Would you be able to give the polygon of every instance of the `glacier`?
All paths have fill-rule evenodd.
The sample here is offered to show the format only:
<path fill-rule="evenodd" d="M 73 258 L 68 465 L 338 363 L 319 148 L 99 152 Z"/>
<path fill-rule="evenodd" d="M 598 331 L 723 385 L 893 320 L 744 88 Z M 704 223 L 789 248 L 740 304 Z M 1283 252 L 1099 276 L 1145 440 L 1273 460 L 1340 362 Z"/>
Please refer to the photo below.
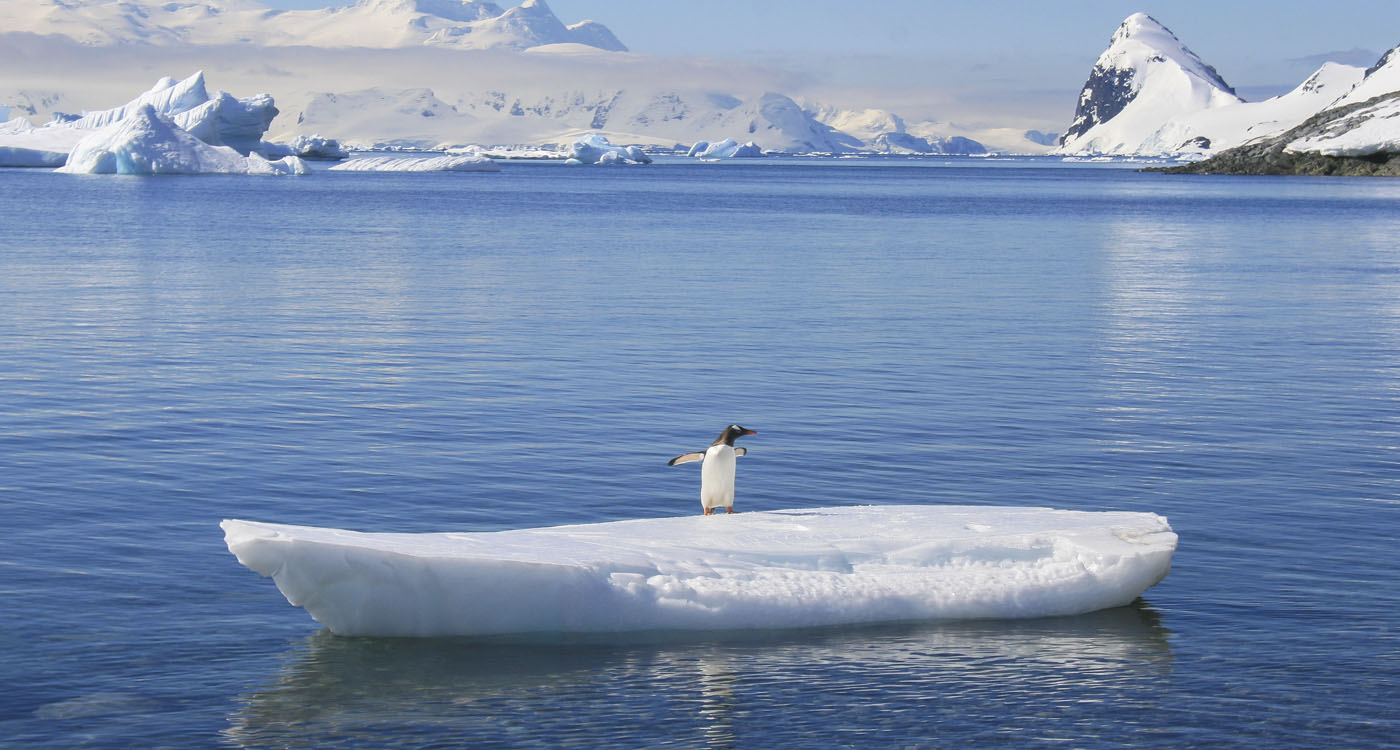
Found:
<path fill-rule="evenodd" d="M 370 172 L 500 172 L 499 166 L 489 158 L 478 153 L 465 153 L 452 155 L 432 156 L 372 156 L 351 158 L 329 167 L 327 171 Z"/>
<path fill-rule="evenodd" d="M 222 521 L 226 546 L 243 565 L 274 581 L 283 595 L 337 635 L 414 637 L 659 630 L 769 629 L 901 621 L 1069 616 L 1128 604 L 1167 575 L 1178 538 L 1164 517 L 1151 513 L 1016 507 L 889 505 L 817 508 L 634 520 L 489 532 L 425 533 L 373 533 L 236 520 Z"/>

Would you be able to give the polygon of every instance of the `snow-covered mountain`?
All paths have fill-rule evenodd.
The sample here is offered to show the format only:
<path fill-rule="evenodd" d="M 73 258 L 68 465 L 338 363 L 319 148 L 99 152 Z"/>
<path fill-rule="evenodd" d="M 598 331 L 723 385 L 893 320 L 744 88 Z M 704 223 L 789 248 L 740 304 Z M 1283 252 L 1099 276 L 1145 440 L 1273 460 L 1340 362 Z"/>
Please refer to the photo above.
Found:
<path fill-rule="evenodd" d="M 1167 171 L 1210 174 L 1272 174 L 1400 176 L 1400 46 L 1389 51 L 1348 90 L 1320 110 L 1297 125 L 1271 137 L 1255 139 L 1216 154 L 1205 160 L 1172 168 Z"/>
<path fill-rule="evenodd" d="M 1045 153 L 1054 143 L 1036 139 L 1037 132 L 1014 128 L 969 126 L 933 120 L 908 121 L 888 110 L 875 108 L 847 109 L 814 102 L 803 102 L 805 110 L 818 122 L 863 141 L 866 145 L 864 150 L 886 153 L 952 154 L 973 155 L 990 152 L 1025 154 Z"/>
<path fill-rule="evenodd" d="M 1168 119 L 1178 115 L 1237 104 L 1243 101 L 1216 71 L 1180 42 L 1173 33 L 1145 13 L 1136 13 L 1128 17 L 1114 33 L 1109 46 L 1097 60 L 1080 95 L 1072 123 L 1061 138 L 1060 152 L 1068 153 L 1141 154 L 1144 144 Z"/>
<path fill-rule="evenodd" d="M 1389 53 L 1369 70 L 1328 61 L 1291 92 L 1260 102 L 1246 102 L 1238 98 L 1217 72 L 1184 46 L 1171 32 L 1143 13 L 1126 19 L 1096 64 L 1081 95 L 1073 124 L 1062 138 L 1058 153 L 1152 156 L 1212 155 L 1243 145 L 1266 142 L 1288 132 L 1323 111 L 1361 102 L 1400 90 L 1400 56 Z M 1302 143 L 1307 148 L 1352 150 L 1375 141 L 1368 131 L 1386 127 L 1383 109 L 1351 113 L 1350 118 L 1332 123 L 1325 143 L 1317 133 Z M 1346 130 L 1357 128 L 1364 119 L 1368 130 L 1337 141 Z"/>
<path fill-rule="evenodd" d="M 1308 129 L 1290 135 L 1284 150 L 1293 153 L 1315 153 L 1323 156 L 1374 157 L 1380 154 L 1400 154 L 1400 46 L 1385 53 L 1375 65 L 1366 70 L 1361 81 L 1321 112 Z"/>
<path fill-rule="evenodd" d="M 462 92 L 450 102 L 431 89 L 386 90 L 374 88 L 346 93 L 320 93 L 287 108 L 289 124 L 271 134 L 278 141 L 303 132 L 333 132 L 354 147 L 388 146 L 426 148 L 454 147 L 467 144 L 552 143 L 568 140 L 590 131 L 602 132 L 617 142 L 671 147 L 722 136 L 739 135 L 771 151 L 800 152 L 848 152 L 866 147 L 862 141 L 815 121 L 790 98 L 771 91 L 742 97 L 703 91 L 622 89 L 561 91 L 525 96 L 495 90 Z"/>
<path fill-rule="evenodd" d="M 269 91 L 282 113 L 268 137 L 283 141 L 312 134 L 326 134 L 356 147 L 390 146 L 440 148 L 471 144 L 567 144 L 587 131 L 598 131 L 618 142 L 670 147 L 731 138 L 769 151 L 971 153 L 982 151 L 981 135 L 935 121 L 908 123 L 888 111 L 813 110 L 782 93 L 783 77 L 775 72 L 699 61 L 665 60 L 630 54 L 606 27 L 587 21 L 565 27 L 542 0 L 505 9 L 490 0 L 359 0 L 346 6 L 304 11 L 273 10 L 254 0 L 0 0 L 0 102 L 39 125 L 50 114 L 112 105 L 105 92 L 143 86 L 153 73 L 205 70 L 232 85 Z M 1042 147 L 1024 138 L 1020 129 L 994 133 L 1002 150 L 1036 151 Z"/>
<path fill-rule="evenodd" d="M 1365 72 L 1362 68 L 1327 62 L 1297 87 L 1286 94 L 1258 102 L 1242 102 L 1235 105 L 1195 111 L 1171 118 L 1141 144 L 1139 151 L 1143 153 L 1213 153 L 1249 142 L 1275 136 L 1299 124 L 1324 108 L 1360 81 Z"/>
<path fill-rule="evenodd" d="M 529 0 L 508 10 L 486 0 L 358 0 L 350 5 L 314 10 L 273 10 L 251 0 L 209 0 L 170 2 L 151 0 L 5 0 L 0 3 L 0 30 L 67 37 L 88 45 L 157 45 L 180 44 L 396 48 L 424 45 L 469 49 L 513 48 L 524 49 L 545 45 L 569 43 L 616 51 L 627 50 L 606 27 L 588 20 L 565 26 L 542 0 Z"/>

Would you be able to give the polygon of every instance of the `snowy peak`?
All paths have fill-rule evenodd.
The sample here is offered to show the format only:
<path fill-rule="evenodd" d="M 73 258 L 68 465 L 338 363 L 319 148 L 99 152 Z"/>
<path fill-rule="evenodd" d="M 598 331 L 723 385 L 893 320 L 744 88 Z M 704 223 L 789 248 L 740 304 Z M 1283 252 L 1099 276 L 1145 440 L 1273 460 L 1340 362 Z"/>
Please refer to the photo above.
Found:
<path fill-rule="evenodd" d="M 1061 149 L 1067 151 L 1113 151 L 1124 137 L 1131 139 L 1131 133 L 1117 133 L 1123 124 L 1140 127 L 1155 119 L 1156 126 L 1171 115 L 1238 103 L 1242 101 L 1211 65 L 1205 63 L 1168 29 L 1147 14 L 1137 13 L 1128 17 L 1113 34 L 1109 47 L 1099 57 L 1080 95 L 1073 121 L 1062 138 Z M 1127 121 L 1116 128 L 1109 125 L 1125 117 Z"/>
<path fill-rule="evenodd" d="M 575 43 L 617 52 L 627 50 L 606 27 L 588 20 L 566 27 L 541 0 L 530 0 L 507 10 L 488 0 L 360 0 L 350 5 L 313 10 L 274 10 L 250 0 L 207 0 L 203 2 L 160 2 L 141 0 L 0 0 L 0 29 L 62 36 L 90 45 L 241 44 L 291 46 L 394 48 L 421 46 L 441 46 L 468 49 L 506 48 L 523 49 L 549 44 Z"/>
<path fill-rule="evenodd" d="M 1364 75 L 1357 67 L 1328 61 L 1326 62 L 1305 81 L 1285 96 L 1329 96 L 1335 98 L 1355 86 Z"/>
<path fill-rule="evenodd" d="M 1110 48 L 1119 47 L 1117 59 L 1121 61 L 1132 61 L 1135 46 L 1143 47 L 1155 54 L 1147 59 L 1149 63 L 1171 61 L 1188 71 L 1203 78 L 1216 87 L 1235 96 L 1235 90 L 1228 85 L 1212 66 L 1205 63 L 1179 40 L 1170 30 L 1147 14 L 1139 12 L 1128 17 L 1114 34 Z"/>
<path fill-rule="evenodd" d="M 359 0 L 356 5 L 367 11 L 389 14 L 409 13 L 436 17 L 456 22 L 472 22 L 500 16 L 504 11 L 495 3 L 476 0 Z"/>
<path fill-rule="evenodd" d="M 470 34 L 479 42 L 489 40 L 490 47 L 511 47 L 522 49 L 551 44 L 577 43 L 612 51 L 628 51 L 603 25 L 588 21 L 566 27 L 554 14 L 543 0 L 527 0 L 520 5 L 474 24 Z"/>
<path fill-rule="evenodd" d="M 1366 70 L 1363 79 L 1328 107 L 1334 109 L 1353 104 L 1358 104 L 1377 97 L 1400 91 L 1400 46 L 1388 51 L 1371 67 Z"/>

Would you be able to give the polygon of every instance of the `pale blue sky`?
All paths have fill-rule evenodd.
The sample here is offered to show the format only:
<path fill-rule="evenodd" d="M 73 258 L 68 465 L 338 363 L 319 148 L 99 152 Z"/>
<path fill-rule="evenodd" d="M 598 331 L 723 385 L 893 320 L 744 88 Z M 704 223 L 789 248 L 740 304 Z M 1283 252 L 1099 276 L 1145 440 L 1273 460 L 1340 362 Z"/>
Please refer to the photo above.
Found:
<path fill-rule="evenodd" d="M 990 0 L 950 3 L 921 0 L 886 0 L 874 3 L 828 0 L 708 0 L 694 3 L 659 0 L 547 0 L 565 24 L 588 18 L 607 25 L 632 51 L 656 56 L 679 56 L 766 63 L 807 76 L 817 85 L 854 89 L 943 88 L 998 98 L 1067 96 L 1067 109 L 1116 26 L 1129 14 L 1144 10 L 1167 26 L 1249 100 L 1292 89 L 1326 58 L 1366 66 L 1400 41 L 1400 6 L 1393 0 L 1347 0 L 1303 5 L 1257 0 L 1173 0 L 1154 4 L 1133 0 L 1072 0 L 1065 2 Z M 304 8 L 343 4 L 324 0 L 264 0 L 273 7 Z M 496 0 L 504 8 L 518 3 L 514 0 Z"/>

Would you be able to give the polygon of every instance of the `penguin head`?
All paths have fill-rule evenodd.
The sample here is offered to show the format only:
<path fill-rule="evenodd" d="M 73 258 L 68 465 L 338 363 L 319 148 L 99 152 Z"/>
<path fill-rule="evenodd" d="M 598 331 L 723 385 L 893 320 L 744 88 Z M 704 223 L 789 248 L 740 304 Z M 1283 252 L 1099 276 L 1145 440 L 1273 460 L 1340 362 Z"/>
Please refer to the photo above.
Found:
<path fill-rule="evenodd" d="M 714 444 L 726 444 L 732 446 L 735 439 L 742 436 L 756 434 L 755 431 L 745 428 L 737 424 L 731 424 L 724 430 Z"/>

